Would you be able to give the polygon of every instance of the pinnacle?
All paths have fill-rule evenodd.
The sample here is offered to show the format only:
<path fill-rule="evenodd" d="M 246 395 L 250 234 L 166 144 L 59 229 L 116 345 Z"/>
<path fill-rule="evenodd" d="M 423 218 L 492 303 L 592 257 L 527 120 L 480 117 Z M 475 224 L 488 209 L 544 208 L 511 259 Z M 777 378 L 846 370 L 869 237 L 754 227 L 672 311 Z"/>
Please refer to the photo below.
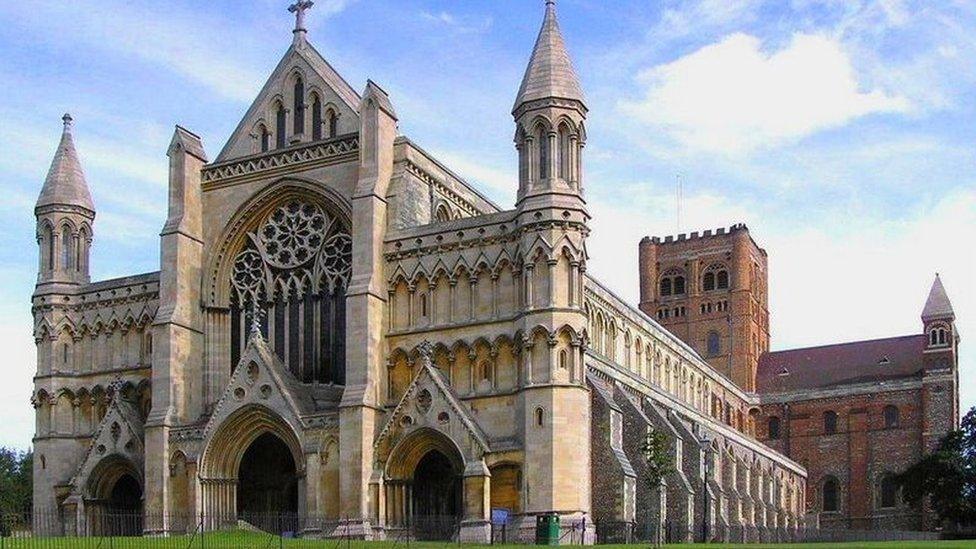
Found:
<path fill-rule="evenodd" d="M 63 124 L 62 135 L 37 202 L 35 208 L 54 205 L 69 206 L 77 206 L 94 213 L 95 209 L 80 161 L 73 142 L 72 132 L 73 118 L 67 112 L 62 118 Z"/>
<path fill-rule="evenodd" d="M 584 95 L 560 30 L 556 13 L 555 0 L 546 0 L 546 10 L 545 17 L 522 81 L 514 107 L 513 112 L 525 103 L 546 98 L 557 98 L 573 100 L 585 105 Z"/>

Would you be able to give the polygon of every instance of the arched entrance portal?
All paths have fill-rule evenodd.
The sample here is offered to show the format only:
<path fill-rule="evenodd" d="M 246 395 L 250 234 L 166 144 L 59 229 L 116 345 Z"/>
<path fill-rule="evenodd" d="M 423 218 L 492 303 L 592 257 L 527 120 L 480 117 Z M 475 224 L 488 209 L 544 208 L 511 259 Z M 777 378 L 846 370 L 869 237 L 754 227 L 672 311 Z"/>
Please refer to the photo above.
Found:
<path fill-rule="evenodd" d="M 282 440 L 272 433 L 264 433 L 254 440 L 243 454 L 238 471 L 237 509 L 239 515 L 244 519 L 266 515 L 296 514 L 298 510 L 298 479 L 296 473 L 296 466 L 288 447 Z"/>
<path fill-rule="evenodd" d="M 460 476 L 448 458 L 438 450 L 430 450 L 419 462 L 414 472 L 412 480 L 412 503 L 414 528 L 418 539 L 440 540 L 449 539 L 453 534 L 461 515 L 462 504 L 461 497 L 462 492 Z"/>
<path fill-rule="evenodd" d="M 287 519 L 294 521 L 305 495 L 304 479 L 305 463 L 299 440 L 290 424 L 274 411 L 262 405 L 249 404 L 229 414 L 209 438 L 200 459 L 201 512 L 206 530 L 233 526 L 238 519 L 247 521 L 256 526 L 287 527 L 279 521 Z"/>
<path fill-rule="evenodd" d="M 86 499 L 86 518 L 89 531 L 96 535 L 121 536 L 137 536 L 143 534 L 143 515 L 142 486 L 139 480 L 141 476 L 137 470 L 127 459 L 114 455 L 100 462 L 91 473 L 88 491 L 89 495 Z"/>
<path fill-rule="evenodd" d="M 282 440 L 272 433 L 264 433 L 256 438 L 243 454 L 238 471 L 238 485 L 236 497 L 237 514 L 238 518 L 257 528 L 270 532 L 296 531 L 298 506 L 298 481 L 295 462 L 288 447 Z"/>
<path fill-rule="evenodd" d="M 427 540 L 448 540 L 453 538 L 464 514 L 464 503 L 462 475 L 465 469 L 465 462 L 457 445 L 441 432 L 428 428 L 421 428 L 409 434 L 395 445 L 386 462 L 385 494 L 386 498 L 386 524 L 393 529 L 409 528 L 416 538 Z"/>

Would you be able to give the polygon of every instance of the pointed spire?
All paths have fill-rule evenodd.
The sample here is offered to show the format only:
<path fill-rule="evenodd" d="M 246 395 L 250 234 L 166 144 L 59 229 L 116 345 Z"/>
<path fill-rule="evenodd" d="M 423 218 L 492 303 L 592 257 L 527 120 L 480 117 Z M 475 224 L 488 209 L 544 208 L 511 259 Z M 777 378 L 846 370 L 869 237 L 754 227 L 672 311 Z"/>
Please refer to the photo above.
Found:
<path fill-rule="evenodd" d="M 70 114 L 65 114 L 62 119 L 64 125 L 61 139 L 35 207 L 35 211 L 46 206 L 77 206 L 94 213 L 95 209 L 91 196 L 72 138 L 72 126 L 73 120 Z"/>
<path fill-rule="evenodd" d="M 546 10 L 544 20 L 523 78 L 513 110 L 513 114 L 523 105 L 532 101 L 549 98 L 558 98 L 578 101 L 585 109 L 585 99 L 577 76 L 560 30 L 556 14 L 555 0 L 546 0 Z"/>
<path fill-rule="evenodd" d="M 952 306 L 938 273 L 936 273 L 935 279 L 932 285 L 921 316 L 923 321 L 927 321 L 936 319 L 955 318 Z"/>

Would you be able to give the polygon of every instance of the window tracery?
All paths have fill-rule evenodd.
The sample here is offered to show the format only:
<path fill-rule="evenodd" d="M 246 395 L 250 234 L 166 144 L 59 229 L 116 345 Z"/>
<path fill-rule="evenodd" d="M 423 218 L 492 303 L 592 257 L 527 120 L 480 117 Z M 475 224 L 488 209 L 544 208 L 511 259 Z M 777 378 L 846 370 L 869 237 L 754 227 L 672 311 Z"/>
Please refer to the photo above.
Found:
<path fill-rule="evenodd" d="M 247 245 L 234 257 L 232 275 L 232 363 L 236 364 L 247 341 L 255 308 L 260 312 L 262 334 L 289 369 L 303 382 L 344 382 L 345 309 L 345 291 L 351 271 L 351 238 L 340 222 L 316 204 L 295 199 L 276 207 L 257 229 L 247 235 Z"/>

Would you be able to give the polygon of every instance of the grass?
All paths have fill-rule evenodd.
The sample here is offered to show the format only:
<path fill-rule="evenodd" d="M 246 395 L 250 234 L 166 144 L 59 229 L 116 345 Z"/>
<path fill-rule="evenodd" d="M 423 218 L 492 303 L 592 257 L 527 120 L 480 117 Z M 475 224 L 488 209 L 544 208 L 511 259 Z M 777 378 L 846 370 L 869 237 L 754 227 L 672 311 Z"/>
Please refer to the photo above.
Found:
<path fill-rule="evenodd" d="M 284 539 L 266 534 L 239 531 L 231 532 L 212 532 L 203 537 L 178 536 L 162 538 L 123 537 L 109 538 L 42 538 L 0 539 L 0 549 L 197 549 L 271 549 L 288 547 L 294 549 L 408 549 L 446 549 L 460 546 L 451 543 L 435 542 L 372 542 L 337 540 Z M 914 548 L 935 549 L 967 549 L 976 546 L 972 540 L 965 541 L 912 541 L 825 543 L 769 544 L 724 545 L 730 547 L 745 549 L 902 549 Z M 665 548 L 720 548 L 723 544 L 668 544 Z M 603 545 L 599 549 L 649 549 L 647 544 Z M 494 545 L 492 549 L 527 549 L 526 545 Z"/>

